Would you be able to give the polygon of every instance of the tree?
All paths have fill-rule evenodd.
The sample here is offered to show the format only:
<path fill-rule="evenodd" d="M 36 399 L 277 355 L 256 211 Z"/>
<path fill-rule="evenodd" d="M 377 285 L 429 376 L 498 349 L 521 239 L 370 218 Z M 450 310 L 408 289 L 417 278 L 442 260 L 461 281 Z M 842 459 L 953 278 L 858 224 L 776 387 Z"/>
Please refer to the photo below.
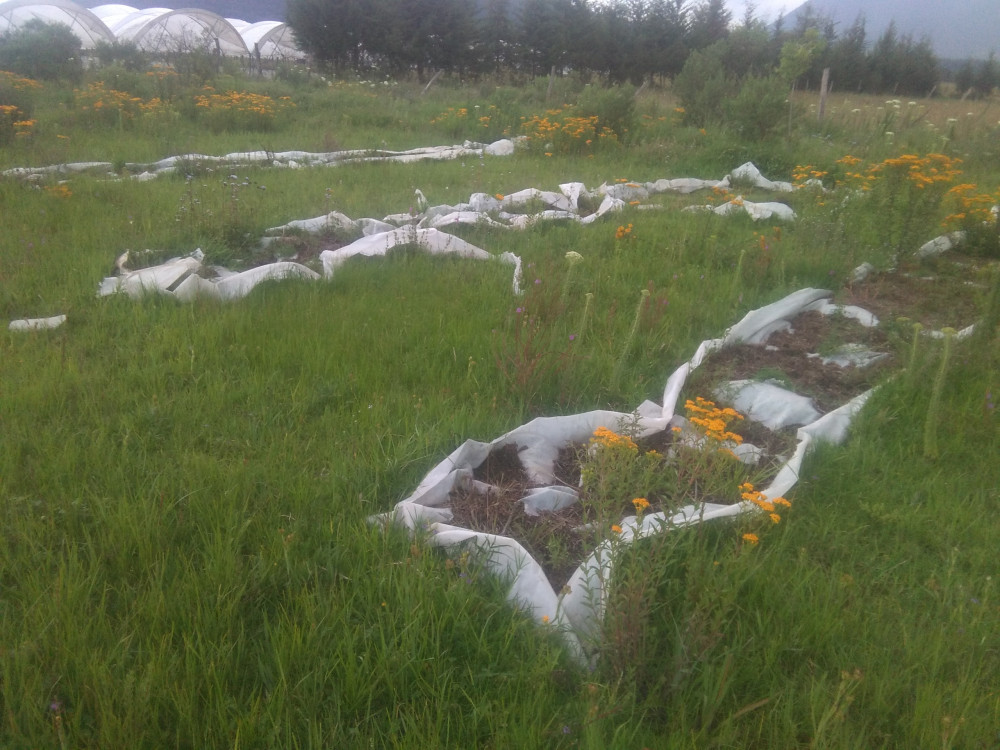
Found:
<path fill-rule="evenodd" d="M 80 80 L 83 71 L 81 55 L 82 44 L 66 24 L 48 23 L 38 19 L 31 19 L 19 27 L 10 29 L 0 37 L 0 69 L 17 73 L 34 79 L 47 80 L 65 79 L 75 82 Z"/>
<path fill-rule="evenodd" d="M 716 42 L 726 38 L 729 33 L 729 26 L 733 16 L 726 6 L 724 0 L 703 0 L 691 13 L 688 36 L 690 49 L 703 49 Z"/>
<path fill-rule="evenodd" d="M 763 76 L 771 72 L 776 65 L 777 58 L 771 36 L 765 24 L 750 17 L 749 24 L 745 22 L 729 34 L 723 56 L 723 63 L 728 74 L 732 76 L 743 76 L 748 75 Z"/>
<path fill-rule="evenodd" d="M 510 0 L 487 0 L 479 17 L 476 38 L 476 51 L 480 69 L 498 74 L 505 68 L 511 67 L 514 63 L 515 32 Z"/>
<path fill-rule="evenodd" d="M 733 95 L 736 87 L 726 75 L 722 60 L 725 42 L 718 42 L 703 50 L 694 50 L 688 58 L 681 73 L 675 78 L 673 87 L 685 111 L 684 118 L 687 123 L 700 127 L 705 127 L 714 122 L 721 120 L 724 112 L 725 101 Z"/>
<path fill-rule="evenodd" d="M 993 89 L 1000 85 L 1000 65 L 997 61 L 994 53 L 991 52 L 987 60 L 983 61 L 973 80 L 973 85 L 976 95 L 982 97 L 988 97 L 992 94 Z"/>
<path fill-rule="evenodd" d="M 287 23 L 294 33 L 298 44 L 316 60 L 332 66 L 338 73 L 347 68 L 360 68 L 370 42 L 366 34 L 374 8 L 370 0 L 289 0 L 286 13 Z"/>
<path fill-rule="evenodd" d="M 787 41 L 781 48 L 779 70 L 779 74 L 794 91 L 798 80 L 802 76 L 811 68 L 814 59 L 826 48 L 826 41 L 815 28 L 808 28 L 800 38 Z"/>
<path fill-rule="evenodd" d="M 559 69 L 572 66 L 576 63 L 583 63 L 578 66 L 586 69 L 585 57 L 577 52 L 587 49 L 589 33 L 589 11 L 583 0 L 526 0 L 522 8 L 518 35 L 522 58 L 528 70 L 534 74 L 547 73 L 551 68 Z"/>
<path fill-rule="evenodd" d="M 833 82 L 838 90 L 861 91 L 868 78 L 868 66 L 866 48 L 866 38 L 865 21 L 863 16 L 859 16 L 851 27 L 833 43 L 830 49 L 829 62 Z"/>

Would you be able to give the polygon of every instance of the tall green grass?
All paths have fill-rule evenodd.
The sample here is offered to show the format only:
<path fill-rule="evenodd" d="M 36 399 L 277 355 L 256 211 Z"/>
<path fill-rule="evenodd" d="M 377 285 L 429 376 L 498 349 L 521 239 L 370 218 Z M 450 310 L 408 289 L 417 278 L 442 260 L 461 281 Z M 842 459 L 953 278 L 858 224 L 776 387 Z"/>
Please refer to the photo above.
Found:
<path fill-rule="evenodd" d="M 922 341 L 910 373 L 885 384 L 870 400 L 847 445 L 821 448 L 806 463 L 791 512 L 754 547 L 740 546 L 738 529 L 722 524 L 637 545 L 600 663 L 593 671 L 574 666 L 557 638 L 503 602 L 502 584 L 368 519 L 407 495 L 431 467 L 466 438 L 488 440 L 534 416 L 658 400 L 669 371 L 746 312 L 805 285 L 838 289 L 858 262 L 892 263 L 863 204 L 851 215 L 803 193 L 787 196 L 801 217 L 778 232 L 745 219 L 680 212 L 708 196 L 661 196 L 662 211 L 631 211 L 591 226 L 542 225 L 523 233 L 463 227 L 455 232 L 495 254 L 508 250 L 524 258 L 526 295 L 511 294 L 510 266 L 405 253 L 345 264 L 330 281 L 268 283 L 234 304 L 95 297 L 96 285 L 125 247 L 165 257 L 203 247 L 212 263 L 238 264 L 248 251 L 232 238 L 335 209 L 357 218 L 406 211 L 417 187 L 434 203 L 580 180 L 592 186 L 622 178 L 719 177 L 747 158 L 822 165 L 854 150 L 861 133 L 761 144 L 664 125 L 654 137 L 587 159 L 537 155 L 410 165 L 374 164 L 292 171 L 238 169 L 251 184 L 234 207 L 226 170 L 136 183 L 91 176 L 70 179 L 68 197 L 8 178 L 0 183 L 6 231 L 0 235 L 0 313 L 8 319 L 69 313 L 65 327 L 0 338 L 0 709 L 0 745 L 11 747 L 993 747 L 999 722 L 995 544 L 997 495 L 996 338 L 956 343 L 939 406 L 939 459 L 923 459 L 923 437 L 941 345 Z M 356 96 L 332 129 L 325 90 L 292 89 L 304 115 L 266 147 L 421 145 L 440 141 L 429 119 L 448 108 L 488 103 L 496 91 L 458 90 Z M 165 156 L 153 142 L 84 131 L 71 134 L 65 158 L 124 160 Z M 176 149 L 215 153 L 258 147 L 259 135 L 177 132 Z M 526 307 L 544 323 L 532 350 L 509 345 Z M 53 154 L 19 145 L 0 154 L 2 164 L 26 164 Z M 637 303 L 644 288 L 652 293 L 626 352 Z M 1000 175 L 996 161 L 974 167 L 983 183 Z M 634 240 L 615 242 L 616 225 L 631 222 Z M 504 98 L 530 110 L 538 91 Z M 568 278 L 570 249 L 584 256 Z M 524 377 L 534 351 L 542 363 Z M 770 238 L 766 257 L 756 231 Z M 884 142 L 867 155 L 884 159 Z"/>

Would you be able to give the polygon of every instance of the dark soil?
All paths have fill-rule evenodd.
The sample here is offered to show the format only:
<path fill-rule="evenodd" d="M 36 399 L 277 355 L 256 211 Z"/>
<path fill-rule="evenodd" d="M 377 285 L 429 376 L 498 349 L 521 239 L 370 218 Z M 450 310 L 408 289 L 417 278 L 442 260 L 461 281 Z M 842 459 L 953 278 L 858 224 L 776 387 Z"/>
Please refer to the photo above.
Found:
<path fill-rule="evenodd" d="M 878 273 L 862 282 L 846 288 L 836 297 L 839 303 L 858 305 L 875 314 L 882 324 L 891 323 L 901 316 L 922 324 L 927 328 L 939 330 L 944 327 L 949 326 L 959 330 L 975 322 L 982 309 L 982 299 L 986 290 L 981 271 L 988 263 L 983 259 L 947 252 L 943 257 L 920 262 L 912 261 L 901 265 L 897 270 Z"/>
<path fill-rule="evenodd" d="M 708 397 L 717 385 L 727 381 L 740 379 L 761 380 L 771 379 L 800 394 L 811 398 L 820 412 L 830 411 L 877 384 L 892 366 L 892 358 L 884 359 L 867 367 L 842 367 L 835 364 L 823 364 L 821 358 L 806 355 L 829 351 L 843 343 L 859 343 L 874 351 L 890 353 L 887 338 L 882 331 L 865 327 L 853 320 L 839 316 L 825 316 L 818 312 L 805 312 L 793 319 L 791 330 L 779 332 L 769 337 L 765 345 L 736 344 L 713 354 L 693 373 L 685 390 L 688 394 Z"/>
<path fill-rule="evenodd" d="M 532 486 L 518 458 L 518 446 L 506 445 L 493 451 L 472 473 L 479 481 L 491 483 L 495 487 L 484 495 L 470 490 L 459 490 L 451 494 L 452 523 L 465 528 L 516 539 L 541 566 L 553 589 L 559 591 L 593 547 L 593 536 L 580 528 L 584 525 L 583 509 L 579 503 L 555 513 L 542 513 L 536 516 L 528 516 L 520 500 Z"/>
<path fill-rule="evenodd" d="M 825 316 L 817 312 L 802 313 L 791 321 L 792 329 L 771 335 L 764 345 L 737 345 L 711 355 L 692 373 L 684 390 L 688 397 L 709 396 L 719 384 L 736 379 L 770 379 L 811 398 L 819 411 L 826 413 L 878 384 L 899 366 L 895 355 L 899 334 L 912 336 L 912 329 L 899 327 L 900 316 L 938 330 L 948 325 L 959 331 L 977 320 L 986 286 L 975 282 L 983 261 L 949 254 L 948 258 L 903 265 L 897 271 L 880 273 L 844 289 L 835 299 L 840 304 L 859 306 L 877 315 L 881 324 L 872 329 L 844 316 Z M 494 450 L 474 473 L 474 477 L 497 488 L 484 496 L 465 491 L 453 493 L 451 503 L 455 525 L 516 538 L 542 566 L 556 592 L 594 546 L 593 532 L 579 529 L 586 523 L 580 503 L 558 512 L 527 516 L 519 499 L 531 488 L 514 444 Z M 774 432 L 749 419 L 731 423 L 729 428 L 765 452 L 764 476 L 773 475 L 796 448 L 795 428 Z M 867 367 L 839 367 L 807 354 L 827 354 L 850 342 L 889 356 Z M 587 445 L 579 444 L 561 450 L 554 469 L 557 481 L 571 487 L 579 486 L 580 458 Z M 667 452 L 674 435 L 667 430 L 638 442 L 641 450 Z M 632 515 L 632 507 L 625 507 L 621 516 Z M 649 513 L 659 509 L 654 501 Z"/>

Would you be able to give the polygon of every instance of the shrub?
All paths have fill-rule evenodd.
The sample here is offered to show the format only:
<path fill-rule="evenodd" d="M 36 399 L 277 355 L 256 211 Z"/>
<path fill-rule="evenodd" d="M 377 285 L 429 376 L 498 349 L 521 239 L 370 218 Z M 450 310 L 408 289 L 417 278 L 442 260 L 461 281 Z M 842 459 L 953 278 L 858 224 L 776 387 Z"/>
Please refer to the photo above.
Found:
<path fill-rule="evenodd" d="M 704 50 L 692 52 L 680 73 L 674 81 L 673 86 L 684 112 L 685 123 L 699 127 L 704 127 L 723 118 L 725 101 L 733 94 L 734 85 L 726 78 L 720 46 L 714 45 Z"/>
<path fill-rule="evenodd" d="M 629 86 L 616 86 L 607 88 L 588 86 L 581 95 L 577 104 L 578 114 L 582 116 L 596 116 L 597 120 L 595 132 L 609 131 L 614 133 L 620 142 L 626 142 L 635 122 L 636 112 L 634 89 Z"/>
<path fill-rule="evenodd" d="M 775 76 L 762 77 L 750 76 L 744 80 L 739 93 L 725 104 L 726 117 L 738 134 L 746 138 L 761 139 L 771 134 L 787 120 L 787 86 Z"/>
<path fill-rule="evenodd" d="M 9 30 L 0 37 L 0 70 L 8 70 L 34 79 L 49 80 L 65 79 L 76 82 L 82 77 L 81 42 L 66 25 L 47 23 L 38 19 L 32 19 L 18 28 Z"/>

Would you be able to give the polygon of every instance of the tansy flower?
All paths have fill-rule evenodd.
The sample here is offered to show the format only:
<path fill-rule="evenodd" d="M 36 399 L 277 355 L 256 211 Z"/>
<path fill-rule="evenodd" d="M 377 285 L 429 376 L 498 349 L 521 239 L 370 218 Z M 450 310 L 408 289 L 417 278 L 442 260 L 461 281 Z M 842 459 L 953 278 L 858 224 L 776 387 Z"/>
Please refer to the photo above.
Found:
<path fill-rule="evenodd" d="M 640 514 L 648 508 L 650 504 L 645 498 L 636 498 L 631 501 L 636 510 L 636 512 Z"/>

